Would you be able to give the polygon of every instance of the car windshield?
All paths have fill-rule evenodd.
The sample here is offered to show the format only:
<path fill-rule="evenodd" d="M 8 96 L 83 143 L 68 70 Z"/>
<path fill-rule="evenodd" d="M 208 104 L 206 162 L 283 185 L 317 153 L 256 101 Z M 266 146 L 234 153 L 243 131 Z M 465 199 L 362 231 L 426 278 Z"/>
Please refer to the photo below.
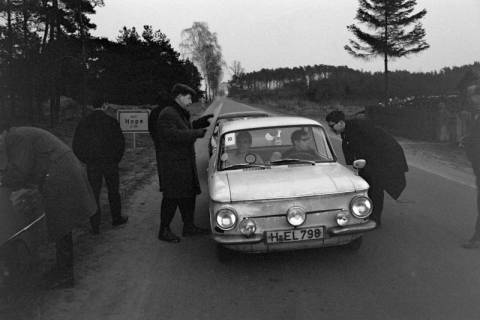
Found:
<path fill-rule="evenodd" d="M 312 126 L 300 126 L 274 127 L 236 131 L 223 134 L 219 140 L 220 144 L 218 166 L 219 170 L 228 170 L 244 168 L 256 168 L 268 166 L 298 164 L 311 165 L 320 162 L 330 162 L 335 160 L 332 152 L 326 138 L 323 127 L 310 125 Z"/>

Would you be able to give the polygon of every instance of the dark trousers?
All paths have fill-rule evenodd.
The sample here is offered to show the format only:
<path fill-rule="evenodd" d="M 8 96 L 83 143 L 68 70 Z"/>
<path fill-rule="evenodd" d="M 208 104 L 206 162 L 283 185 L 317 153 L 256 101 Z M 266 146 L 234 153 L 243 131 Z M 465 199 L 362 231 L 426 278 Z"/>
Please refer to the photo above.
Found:
<path fill-rule="evenodd" d="M 121 199 L 119 191 L 119 169 L 117 163 L 110 163 L 108 164 L 87 164 L 87 171 L 88 179 L 92 188 L 98 207 L 96 214 L 92 218 L 92 223 L 99 225 L 101 215 L 99 198 L 102 186 L 103 179 L 104 177 L 107 187 L 112 221 L 121 218 Z"/>
<path fill-rule="evenodd" d="M 162 231 L 169 228 L 171 222 L 175 214 L 177 207 L 181 210 L 180 211 L 184 225 L 184 229 L 187 228 L 193 227 L 194 223 L 194 217 L 195 203 L 196 197 L 182 198 L 170 198 L 164 197 L 162 200 L 161 209 L 160 226 L 160 230 Z"/>
<path fill-rule="evenodd" d="M 381 225 L 381 217 L 383 209 L 384 203 L 384 189 L 378 182 L 375 178 L 368 174 L 364 173 L 359 174 L 366 180 L 369 185 L 368 195 L 373 203 L 373 210 L 370 219 L 374 221 Z"/>
<path fill-rule="evenodd" d="M 72 232 L 70 232 L 65 235 L 56 241 L 56 262 L 58 271 L 64 275 L 73 277 L 73 267 L 74 263 L 73 248 L 73 243 Z"/>
<path fill-rule="evenodd" d="M 156 155 L 157 171 L 159 183 L 159 187 L 160 186 L 161 180 L 160 174 L 161 172 L 160 163 L 161 159 L 157 148 L 156 149 Z M 160 188 L 161 190 L 161 187 Z"/>

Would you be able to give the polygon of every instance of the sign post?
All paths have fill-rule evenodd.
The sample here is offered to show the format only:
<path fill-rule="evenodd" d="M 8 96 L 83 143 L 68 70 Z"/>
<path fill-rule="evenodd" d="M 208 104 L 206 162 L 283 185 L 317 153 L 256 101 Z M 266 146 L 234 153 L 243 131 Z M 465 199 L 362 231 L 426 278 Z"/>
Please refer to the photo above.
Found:
<path fill-rule="evenodd" d="M 133 133 L 133 149 L 135 152 L 136 146 L 136 133 L 148 133 L 148 124 L 149 110 L 141 109 L 137 110 L 117 110 L 117 118 L 119 122 L 122 132 L 127 133 Z"/>

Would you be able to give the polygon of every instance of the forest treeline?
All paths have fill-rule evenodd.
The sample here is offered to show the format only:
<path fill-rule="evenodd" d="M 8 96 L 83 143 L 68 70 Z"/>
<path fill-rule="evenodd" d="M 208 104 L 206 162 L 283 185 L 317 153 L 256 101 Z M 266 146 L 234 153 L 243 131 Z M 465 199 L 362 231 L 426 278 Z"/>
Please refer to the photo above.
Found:
<path fill-rule="evenodd" d="M 252 72 L 235 74 L 230 82 L 229 95 L 240 97 L 251 97 L 258 100 L 263 98 L 274 99 L 307 100 L 324 104 L 336 103 L 347 104 L 375 104 L 383 102 L 384 88 L 383 84 L 384 74 L 380 72 L 369 72 L 356 70 L 343 66 L 315 65 L 290 68 L 264 69 Z M 478 80 L 480 73 L 480 62 L 457 67 L 446 67 L 438 71 L 426 72 L 390 71 L 390 99 L 398 98 L 438 96 L 461 95 L 469 85 L 473 84 Z"/>
<path fill-rule="evenodd" d="M 181 58 L 180 53 L 174 50 L 165 34 L 146 25 L 140 32 L 134 28 L 122 27 L 115 41 L 92 36 L 91 31 L 96 27 L 89 18 L 98 6 L 104 6 L 103 0 L 1 0 L 0 6 L 0 106 L 13 116 L 37 119 L 44 116 L 43 105 L 47 103 L 52 125 L 59 121 L 60 107 L 60 96 L 68 96 L 78 101 L 83 108 L 96 95 L 102 94 L 106 101 L 123 104 L 154 104 L 159 99 L 167 99 L 172 85 L 177 82 L 183 82 L 195 88 L 200 89 L 201 76 L 198 70 L 190 60 Z"/>

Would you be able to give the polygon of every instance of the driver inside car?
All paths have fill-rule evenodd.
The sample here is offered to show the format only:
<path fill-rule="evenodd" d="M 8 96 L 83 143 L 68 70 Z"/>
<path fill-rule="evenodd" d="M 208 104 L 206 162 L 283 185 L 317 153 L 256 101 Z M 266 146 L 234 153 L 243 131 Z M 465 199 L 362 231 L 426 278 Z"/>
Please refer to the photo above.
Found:
<path fill-rule="evenodd" d="M 293 145 L 293 147 L 289 149 L 282 154 L 282 159 L 293 159 L 310 160 L 314 161 L 319 159 L 319 156 L 317 152 L 311 148 L 311 138 L 307 131 L 300 129 L 293 132 L 291 136 L 291 140 Z"/>
<path fill-rule="evenodd" d="M 247 131 L 241 131 L 236 134 L 236 150 L 228 154 L 228 158 L 225 163 L 226 167 L 238 164 L 263 164 L 263 160 L 258 153 L 250 152 L 250 148 L 252 144 L 252 138 L 251 134 Z"/>

